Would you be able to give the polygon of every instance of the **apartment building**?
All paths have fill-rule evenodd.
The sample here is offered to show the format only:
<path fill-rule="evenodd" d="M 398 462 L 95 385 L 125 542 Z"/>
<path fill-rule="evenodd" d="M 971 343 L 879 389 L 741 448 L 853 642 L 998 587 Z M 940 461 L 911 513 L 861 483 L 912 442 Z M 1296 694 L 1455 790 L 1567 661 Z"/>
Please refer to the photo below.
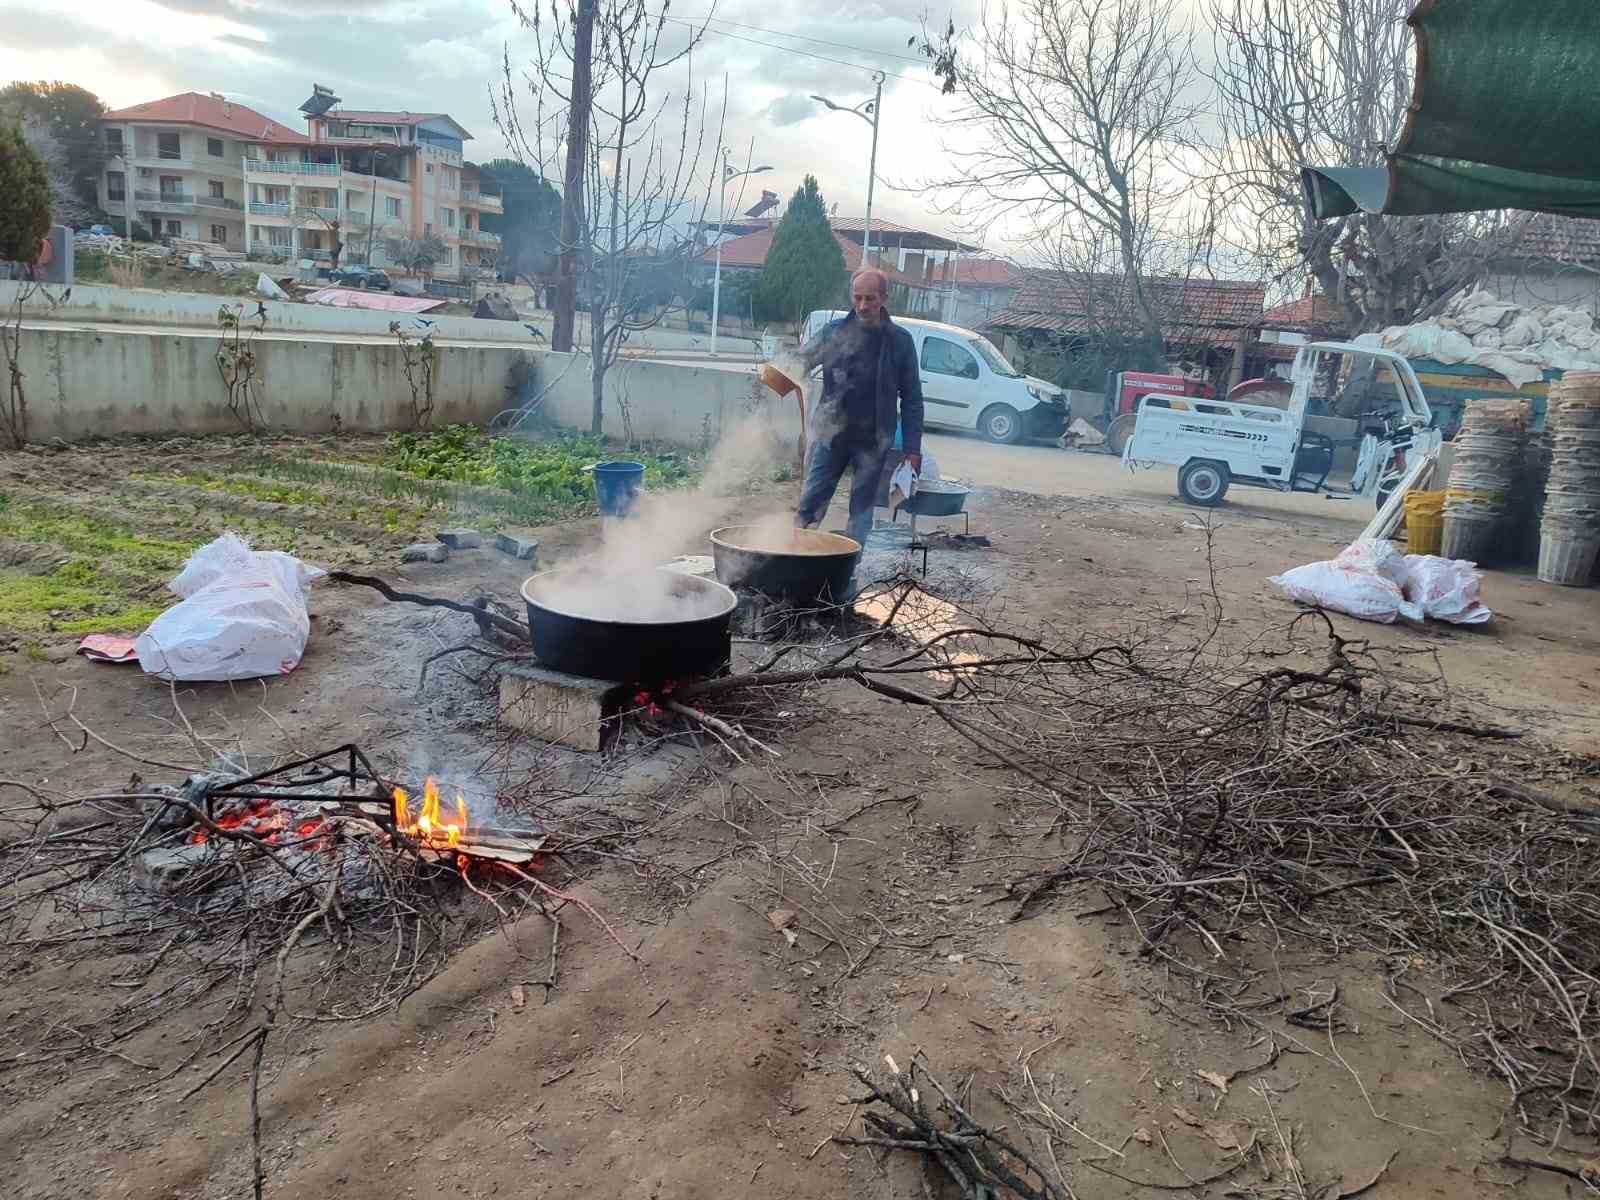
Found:
<path fill-rule="evenodd" d="M 306 136 L 253 114 L 258 135 L 223 143 L 235 166 L 220 195 L 235 202 L 232 223 L 218 224 L 229 245 L 255 257 L 329 263 L 335 238 L 344 245 L 340 261 L 393 267 L 388 244 L 396 238 L 437 235 L 447 251 L 431 273 L 441 279 L 469 279 L 492 266 L 500 239 L 480 227 L 481 214 L 503 212 L 500 196 L 464 157 L 464 144 L 472 135 L 446 113 L 343 109 L 331 90 L 318 84 L 301 109 L 308 119 Z M 141 199 L 139 211 L 162 223 L 151 232 L 207 237 L 206 222 L 194 222 L 195 233 L 183 216 L 146 208 Z M 214 118 L 213 106 L 228 101 L 191 94 L 135 108 L 165 110 L 190 99 L 209 100 L 203 115 Z M 173 145 L 180 154 L 193 148 L 185 143 L 158 142 L 164 126 L 146 133 L 151 146 Z M 109 170 L 104 191 L 113 192 Z M 172 189 L 188 195 L 180 180 Z M 232 113 L 251 111 L 232 104 Z"/>
<path fill-rule="evenodd" d="M 106 113 L 100 122 L 109 159 L 98 189 L 99 206 L 119 222 L 138 221 L 158 237 L 176 236 L 219 243 L 234 251 L 246 249 L 244 161 L 250 147 L 263 139 L 285 145 L 310 143 L 308 138 L 246 106 L 231 102 L 219 94 L 190 92 Z"/>

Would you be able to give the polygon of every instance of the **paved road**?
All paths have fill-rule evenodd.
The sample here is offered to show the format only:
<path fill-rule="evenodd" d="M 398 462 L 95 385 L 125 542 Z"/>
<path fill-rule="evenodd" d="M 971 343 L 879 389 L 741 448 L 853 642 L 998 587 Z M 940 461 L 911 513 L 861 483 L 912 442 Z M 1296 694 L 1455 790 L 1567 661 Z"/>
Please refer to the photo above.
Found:
<path fill-rule="evenodd" d="M 924 450 L 936 457 L 941 474 L 973 484 L 1043 495 L 1126 497 L 1177 505 L 1176 468 L 1158 467 L 1129 473 L 1119 459 L 1107 454 L 1062 450 L 1052 445 L 1028 444 L 1010 446 L 991 443 L 971 435 L 928 432 L 924 439 Z M 1371 501 L 1359 499 L 1336 501 L 1321 495 L 1280 493 L 1235 485 L 1216 512 L 1243 511 L 1262 516 L 1294 515 L 1332 520 L 1359 528 L 1368 522 L 1375 511 Z"/>

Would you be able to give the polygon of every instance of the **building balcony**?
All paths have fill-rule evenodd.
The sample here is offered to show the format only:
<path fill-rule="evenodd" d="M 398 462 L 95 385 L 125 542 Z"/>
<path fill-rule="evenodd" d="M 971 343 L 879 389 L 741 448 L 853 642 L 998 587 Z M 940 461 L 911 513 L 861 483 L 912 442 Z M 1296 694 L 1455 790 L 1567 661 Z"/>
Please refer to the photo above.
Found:
<path fill-rule="evenodd" d="M 184 171 L 196 169 L 193 159 L 180 156 L 171 156 L 155 152 L 136 152 L 132 160 L 135 166 L 151 167 L 169 171 L 175 170 Z"/>
<path fill-rule="evenodd" d="M 259 257 L 265 259 L 290 257 L 293 253 L 293 246 L 286 244 L 278 244 L 257 240 L 249 243 L 249 252 L 252 257 Z"/>
<path fill-rule="evenodd" d="M 461 202 L 464 207 L 473 208 L 481 211 L 495 213 L 503 213 L 502 196 L 491 193 L 485 193 L 473 188 L 462 188 Z"/>
<path fill-rule="evenodd" d="M 480 229 L 462 229 L 461 234 L 461 241 L 472 245 L 490 248 L 499 248 L 501 241 L 499 235 Z"/>
<path fill-rule="evenodd" d="M 296 213 L 301 216 L 311 218 L 318 218 L 328 221 L 338 221 L 341 217 L 340 210 L 336 207 L 302 206 L 296 208 Z"/>
<path fill-rule="evenodd" d="M 125 193 L 117 196 L 108 196 L 103 207 L 109 213 L 124 213 L 126 209 Z"/>
<path fill-rule="evenodd" d="M 200 195 L 195 198 L 195 204 L 205 207 L 238 211 L 243 211 L 243 205 L 241 201 L 225 197 L 218 197 L 207 195 Z"/>
<path fill-rule="evenodd" d="M 250 201 L 247 209 L 251 215 L 288 218 L 293 211 L 288 203 L 271 203 L 256 201 Z"/>
<path fill-rule="evenodd" d="M 245 175 L 337 177 L 341 174 L 341 166 L 337 163 L 295 162 L 291 161 L 272 161 L 247 157 L 243 160 Z"/>
<path fill-rule="evenodd" d="M 138 204 L 151 211 L 168 211 L 191 212 L 195 209 L 195 196 L 191 193 L 168 191 L 151 191 L 135 190 L 135 199 Z"/>

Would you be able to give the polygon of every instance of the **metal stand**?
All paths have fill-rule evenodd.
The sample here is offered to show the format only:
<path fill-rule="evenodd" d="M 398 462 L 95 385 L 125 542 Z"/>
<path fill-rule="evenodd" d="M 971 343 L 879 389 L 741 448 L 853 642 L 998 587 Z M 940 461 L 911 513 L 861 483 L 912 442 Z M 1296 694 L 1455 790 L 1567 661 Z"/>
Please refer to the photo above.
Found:
<path fill-rule="evenodd" d="M 917 529 L 918 514 L 914 512 L 909 515 L 909 539 L 908 548 L 914 554 L 920 551 L 922 555 L 921 576 L 926 579 L 928 568 L 928 555 L 932 545 L 924 538 L 919 539 Z M 964 522 L 963 536 L 970 536 L 970 512 L 965 510 L 950 516 L 960 515 Z M 891 526 L 897 527 L 899 508 L 891 511 Z"/>

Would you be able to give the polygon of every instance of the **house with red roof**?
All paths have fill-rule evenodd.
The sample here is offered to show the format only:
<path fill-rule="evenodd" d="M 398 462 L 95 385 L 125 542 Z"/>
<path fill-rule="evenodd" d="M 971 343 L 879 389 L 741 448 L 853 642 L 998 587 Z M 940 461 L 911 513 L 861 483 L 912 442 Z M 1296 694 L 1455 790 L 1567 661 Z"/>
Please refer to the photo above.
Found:
<path fill-rule="evenodd" d="M 331 90 L 318 84 L 302 108 L 308 132 L 300 133 L 217 93 L 187 93 L 110 112 L 101 121 L 109 158 L 101 189 L 101 207 L 130 225 L 137 220 L 157 236 L 211 241 L 262 260 L 392 266 L 391 244 L 398 239 L 435 235 L 445 244 L 445 255 L 430 274 L 443 279 L 470 278 L 492 266 L 500 238 L 480 225 L 482 215 L 504 212 L 497 187 L 463 157 L 470 133 L 446 113 L 345 109 Z"/>
<path fill-rule="evenodd" d="M 1022 273 L 1013 301 L 986 324 L 1013 362 L 1021 361 L 1023 369 L 1070 387 L 1098 389 L 1107 370 L 1124 370 L 1134 365 L 1124 360 L 1138 336 L 1139 323 L 1123 276 L 1106 273 L 1028 269 Z M 1220 382 L 1243 377 L 1262 321 L 1266 288 L 1262 282 L 1192 277 L 1149 277 L 1141 281 L 1161 318 L 1169 370 L 1199 371 Z"/>

